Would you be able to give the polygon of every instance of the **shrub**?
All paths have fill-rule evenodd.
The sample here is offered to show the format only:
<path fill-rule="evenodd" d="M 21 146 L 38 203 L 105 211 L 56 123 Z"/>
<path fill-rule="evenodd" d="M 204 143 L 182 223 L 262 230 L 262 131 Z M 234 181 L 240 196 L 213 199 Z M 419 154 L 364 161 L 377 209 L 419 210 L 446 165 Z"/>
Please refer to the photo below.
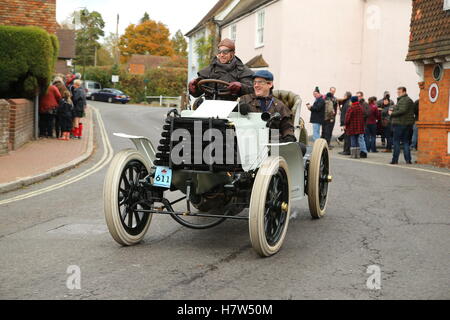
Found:
<path fill-rule="evenodd" d="M 56 36 L 51 35 L 41 28 L 35 27 L 0 26 L 0 97 L 9 98 L 33 98 L 37 93 L 44 94 L 46 91 L 51 80 L 59 50 L 59 45 Z"/>

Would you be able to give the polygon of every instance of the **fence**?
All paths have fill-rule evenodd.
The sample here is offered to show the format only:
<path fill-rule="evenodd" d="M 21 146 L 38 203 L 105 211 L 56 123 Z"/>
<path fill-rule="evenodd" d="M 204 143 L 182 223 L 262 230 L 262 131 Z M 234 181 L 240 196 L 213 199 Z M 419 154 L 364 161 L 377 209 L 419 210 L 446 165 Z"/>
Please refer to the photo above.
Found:
<path fill-rule="evenodd" d="M 182 97 L 180 96 L 176 97 L 160 96 L 147 96 L 146 99 L 148 101 L 154 101 L 159 102 L 159 104 L 161 107 L 165 105 L 168 108 L 174 106 L 175 106 L 178 108 L 180 108 L 182 103 Z"/>

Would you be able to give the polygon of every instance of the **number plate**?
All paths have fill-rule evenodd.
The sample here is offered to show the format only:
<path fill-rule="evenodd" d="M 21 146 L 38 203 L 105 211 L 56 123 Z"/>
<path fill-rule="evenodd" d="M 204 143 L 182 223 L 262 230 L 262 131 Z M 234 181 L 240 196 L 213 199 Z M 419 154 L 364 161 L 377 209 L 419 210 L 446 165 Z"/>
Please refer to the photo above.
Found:
<path fill-rule="evenodd" d="M 171 188 L 172 176 L 172 169 L 165 167 L 157 167 L 156 170 L 153 185 L 157 187 L 167 188 Z"/>

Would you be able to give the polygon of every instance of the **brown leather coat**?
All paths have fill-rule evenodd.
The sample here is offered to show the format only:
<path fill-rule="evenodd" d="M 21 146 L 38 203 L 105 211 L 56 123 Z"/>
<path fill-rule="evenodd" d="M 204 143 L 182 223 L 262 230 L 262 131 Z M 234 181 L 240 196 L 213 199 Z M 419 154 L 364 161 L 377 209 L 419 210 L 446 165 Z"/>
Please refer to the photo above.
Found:
<path fill-rule="evenodd" d="M 270 105 L 271 98 L 273 102 L 267 113 L 273 114 L 278 112 L 281 116 L 280 128 L 280 132 L 282 137 L 286 137 L 288 135 L 294 135 L 293 114 L 289 108 L 281 101 L 271 95 L 267 98 L 268 102 L 266 105 Z M 242 104 L 249 104 L 250 108 L 249 112 L 262 113 L 264 112 L 261 108 L 260 102 L 254 93 L 241 97 L 240 102 Z"/>
<path fill-rule="evenodd" d="M 239 95 L 231 95 L 219 97 L 217 98 L 221 100 L 235 101 L 239 97 L 243 95 L 254 93 L 253 84 L 253 71 L 246 67 L 238 57 L 235 57 L 230 64 L 221 64 L 216 57 L 213 62 L 207 67 L 198 73 L 198 79 L 202 80 L 205 79 L 211 79 L 220 80 L 231 83 L 232 82 L 239 82 L 243 85 Z M 203 92 L 197 88 L 197 92 L 193 93 L 193 97 L 199 97 Z M 218 85 L 218 89 L 228 89 L 222 85 Z M 206 94 L 206 99 L 212 99 L 207 92 Z M 209 84 L 208 87 L 213 87 L 213 84 Z"/>

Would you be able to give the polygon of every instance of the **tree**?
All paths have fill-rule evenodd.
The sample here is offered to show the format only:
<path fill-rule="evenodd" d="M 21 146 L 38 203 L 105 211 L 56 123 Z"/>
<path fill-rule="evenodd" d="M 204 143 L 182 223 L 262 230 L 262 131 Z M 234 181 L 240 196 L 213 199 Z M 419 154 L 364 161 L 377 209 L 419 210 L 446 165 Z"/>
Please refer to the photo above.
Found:
<path fill-rule="evenodd" d="M 140 23 L 142 23 L 150 20 L 149 14 L 146 12 L 145 12 L 143 17 L 140 21 Z"/>
<path fill-rule="evenodd" d="M 214 44 L 215 38 L 212 34 L 208 37 L 203 37 L 196 40 L 196 47 L 195 52 L 197 53 L 198 59 L 198 64 L 200 69 L 202 69 L 209 65 L 213 56 L 214 50 Z"/>
<path fill-rule="evenodd" d="M 119 40 L 115 33 L 110 33 L 109 36 L 105 37 L 103 41 L 103 46 L 113 58 L 115 62 L 119 60 L 118 54 L 118 48 Z"/>
<path fill-rule="evenodd" d="M 100 66 L 110 66 L 114 64 L 114 59 L 109 50 L 108 50 L 103 46 L 101 46 L 97 51 L 97 65 Z"/>
<path fill-rule="evenodd" d="M 74 17 L 79 16 L 79 26 L 77 26 L 76 37 L 76 63 L 80 64 L 84 66 L 89 65 L 94 65 L 96 51 L 100 46 L 98 41 L 104 34 L 103 28 L 105 27 L 105 23 L 100 13 L 96 12 L 97 11 L 90 12 L 86 9 L 74 13 Z"/>
<path fill-rule="evenodd" d="M 122 61 L 126 61 L 132 54 L 147 54 L 161 56 L 174 56 L 174 50 L 172 46 L 172 43 L 169 38 L 170 33 L 167 27 L 162 23 L 149 20 L 137 25 L 132 24 L 127 27 L 125 34 L 120 37 L 119 45 L 119 49 L 122 57 Z"/>
<path fill-rule="evenodd" d="M 182 57 L 187 57 L 187 47 L 188 45 L 186 40 L 181 30 L 178 30 L 174 36 L 172 38 L 172 45 L 174 49 L 176 55 L 178 55 Z"/>

